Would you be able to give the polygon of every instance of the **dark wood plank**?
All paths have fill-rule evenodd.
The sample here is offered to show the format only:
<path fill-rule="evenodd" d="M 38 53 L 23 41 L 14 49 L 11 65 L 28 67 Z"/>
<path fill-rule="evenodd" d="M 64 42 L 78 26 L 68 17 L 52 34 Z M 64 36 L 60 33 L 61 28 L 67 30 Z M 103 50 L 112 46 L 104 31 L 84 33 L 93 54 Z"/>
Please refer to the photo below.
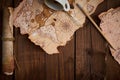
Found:
<path fill-rule="evenodd" d="M 74 67 L 75 62 L 74 64 L 75 60 L 74 62 L 75 58 L 74 59 L 75 56 L 74 55 L 75 49 L 74 38 L 74 36 L 72 40 L 68 42 L 66 46 L 60 48 L 60 52 L 61 52 L 59 55 L 59 68 L 60 76 L 60 80 L 74 80 L 74 73 L 75 67 L 74 69 L 75 65 Z"/>
<path fill-rule="evenodd" d="M 12 76 L 8 76 L 4 74 L 0 74 L 0 80 L 14 80 L 13 78 L 13 74 Z"/>
<path fill-rule="evenodd" d="M 2 72 L 2 17 L 3 13 L 2 15 L 2 9 L 0 7 L 0 72 Z M 1 4 L 0 3 L 0 5 L 1 5 Z"/>
<path fill-rule="evenodd" d="M 106 57 L 106 80 L 120 80 L 120 66 L 115 60 L 110 53 L 111 52 L 109 52 Z M 109 50 L 108 49 L 108 51 L 109 51 Z"/>
<path fill-rule="evenodd" d="M 58 80 L 59 77 L 57 76 L 59 76 L 58 71 L 59 70 L 58 67 L 58 55 L 57 54 L 53 55 L 50 55 L 46 54 L 46 80 L 50 80 L 48 79 L 54 80 Z"/>
<path fill-rule="evenodd" d="M 105 75 L 105 50 L 106 48 L 105 41 L 101 36 L 98 31 L 97 31 L 89 20 L 86 20 L 86 25 L 84 25 L 83 29 L 80 30 L 82 31 L 78 31 L 76 35 L 76 50 L 77 48 L 76 53 L 76 79 L 79 80 L 99 80 L 97 79 L 103 80 Z M 97 17 L 97 16 L 100 12 L 105 10 L 107 8 L 105 7 L 107 3 L 105 0 L 104 2 L 100 4 L 97 8 L 95 13 L 92 16 L 98 24 L 100 22 Z"/>
<path fill-rule="evenodd" d="M 27 37 L 29 36 L 25 35 L 22 35 L 18 32 L 20 31 L 18 30 L 16 31 L 15 44 L 16 49 L 15 54 L 17 61 L 18 66 L 19 64 L 19 68 L 16 68 L 15 73 L 15 80 L 33 80 L 38 79 L 42 80 L 40 79 L 45 79 L 45 53 L 40 47 L 36 46 L 31 42 L 30 41 Z"/>
<path fill-rule="evenodd" d="M 87 49 L 91 49 L 91 41 L 90 36 L 91 38 L 90 31 L 89 23 L 88 23 L 86 24 L 85 24 L 83 28 L 79 29 L 76 33 L 76 79 L 79 80 L 89 80 L 90 78 L 90 71 L 89 58 L 88 60 L 89 55 Z"/>

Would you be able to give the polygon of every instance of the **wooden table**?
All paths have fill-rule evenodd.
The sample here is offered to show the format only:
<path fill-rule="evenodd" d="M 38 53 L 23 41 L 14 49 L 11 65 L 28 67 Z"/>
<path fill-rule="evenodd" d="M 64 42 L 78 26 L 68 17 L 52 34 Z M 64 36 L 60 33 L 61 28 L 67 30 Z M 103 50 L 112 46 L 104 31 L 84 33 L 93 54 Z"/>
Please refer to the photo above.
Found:
<path fill-rule="evenodd" d="M 20 30 L 16 28 L 14 30 L 15 41 L 14 43 L 15 55 L 20 68 L 21 69 L 17 69 L 16 67 L 14 75 L 10 76 L 5 76 L 1 71 L 2 49 L 2 41 L 0 40 L 0 73 L 0 80 L 105 80 L 103 79 L 110 80 L 120 80 L 120 65 L 115 61 L 110 53 L 109 49 L 106 45 L 106 43 L 105 41 L 98 31 L 97 31 L 89 20 L 86 20 L 86 22 L 84 25 L 84 27 L 76 31 L 76 33 L 74 35 L 72 40 L 64 47 L 59 47 L 59 49 L 61 53 L 60 54 L 50 55 L 46 54 L 40 47 L 35 45 L 27 38 L 29 36 L 25 35 L 21 35 L 20 32 Z M 114 8 L 120 6 L 120 0 L 105 0 L 102 4 L 98 6 L 96 11 L 95 12 L 92 16 L 95 21 L 96 21 L 99 25 L 100 21 L 97 16 L 99 14 L 102 12 L 107 10 L 113 7 Z M 2 9 L 1 7 L 3 3 L 5 7 L 8 0 L 0 0 L 0 37 L 1 39 L 2 33 Z M 12 0 L 16 7 L 21 0 Z"/>

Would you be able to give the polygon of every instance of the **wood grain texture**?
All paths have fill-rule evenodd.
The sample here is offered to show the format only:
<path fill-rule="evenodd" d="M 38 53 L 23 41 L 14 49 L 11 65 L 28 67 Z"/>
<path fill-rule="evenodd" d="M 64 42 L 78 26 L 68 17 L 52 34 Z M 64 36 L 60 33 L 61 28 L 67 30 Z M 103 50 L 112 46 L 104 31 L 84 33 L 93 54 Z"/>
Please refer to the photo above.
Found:
<path fill-rule="evenodd" d="M 76 37 L 76 79 L 79 80 L 105 80 L 103 79 L 110 80 L 119 80 L 119 76 L 116 77 L 114 76 L 119 74 L 120 66 L 118 66 L 118 63 L 114 63 L 114 62 L 112 64 L 112 60 L 113 62 L 114 60 L 112 56 L 111 58 L 110 52 L 106 49 L 108 49 L 107 44 L 106 42 L 100 34 L 94 27 L 90 22 L 86 21 L 87 26 L 86 24 L 85 26 L 86 28 L 84 32 L 84 28 L 80 31 L 77 32 Z M 106 0 L 96 9 L 96 11 L 92 16 L 96 22 L 97 23 L 99 24 L 100 22 L 97 16 L 99 14 L 104 11 L 106 11 L 106 10 L 115 6 L 117 6 L 116 7 L 120 5 L 120 1 L 116 1 Z M 112 6 L 108 8 L 109 5 L 111 5 Z M 87 35 L 84 33 L 88 33 Z M 115 71 L 115 73 L 113 72 L 111 71 Z M 116 72 L 117 70 L 117 74 Z M 114 3 L 111 3 L 112 2 Z M 116 2 L 116 5 L 115 4 Z M 113 64 L 115 65 L 112 65 Z"/>
<path fill-rule="evenodd" d="M 74 62 L 75 58 L 74 51 L 75 53 L 75 49 L 74 45 L 75 47 L 74 40 L 74 36 L 72 40 L 68 42 L 66 46 L 62 47 L 59 48 L 61 53 L 59 55 L 59 64 L 60 62 L 59 66 L 60 70 L 59 70 L 61 77 L 60 75 L 61 79 L 59 80 L 74 80 L 74 73 L 75 75 L 74 70 Z"/>
<path fill-rule="evenodd" d="M 2 14 L 2 9 L 0 7 L 0 16 L 1 14 L 0 19 L 0 72 L 2 72 L 2 38 L 1 40 L 2 36 L 2 16 L 1 18 Z"/>
<path fill-rule="evenodd" d="M 88 25 L 90 24 L 86 24 L 83 26 L 86 26 L 76 32 L 76 79 L 78 80 L 82 79 L 85 80 L 86 78 L 86 80 L 90 78 L 90 75 L 89 70 L 90 66 L 87 64 L 89 63 L 88 60 L 87 49 L 90 49 L 91 48 L 91 44 L 89 43 L 91 43 L 90 36 L 90 27 Z"/>
<path fill-rule="evenodd" d="M 30 42 L 31 41 L 27 39 L 27 35 L 23 36 L 20 34 L 18 29 L 17 28 L 18 32 L 17 30 L 18 33 L 16 33 L 16 40 L 15 44 L 16 43 L 15 47 L 16 47 L 15 55 L 17 60 L 18 66 L 19 64 L 19 69 L 16 69 L 15 72 L 15 79 L 18 80 L 31 80 L 29 79 L 33 80 L 37 78 L 38 79 L 44 79 L 45 77 L 45 53 L 40 47 L 36 46 Z M 32 75 L 32 77 L 29 76 Z M 37 50 L 32 50 L 35 49 Z M 21 44 L 22 42 L 22 46 Z"/>
<path fill-rule="evenodd" d="M 77 31 L 72 40 L 64 47 L 59 47 L 58 49 L 60 50 L 60 54 L 53 55 L 49 55 L 44 52 L 39 46 L 35 46 L 27 37 L 29 36 L 25 35 L 21 35 L 20 32 L 19 28 L 14 28 L 15 33 L 14 52 L 19 68 L 16 66 L 15 72 L 13 76 L 6 76 L 1 73 L 0 74 L 0 80 L 120 80 L 120 75 L 119 77 L 120 71 L 120 66 L 113 58 L 110 53 L 109 49 L 106 45 L 106 42 L 96 29 L 94 27 L 89 20 L 86 20 L 86 22 L 84 25 L 84 27 L 78 30 Z M 100 22 L 100 21 L 97 16 L 98 14 L 111 8 L 120 6 L 120 0 L 105 0 L 97 9 L 95 13 L 92 16 L 93 18 L 96 22 L 98 25 Z M 17 6 L 21 0 L 14 0 L 14 6 Z M 0 21 L 0 38 L 2 33 L 1 27 L 2 29 L 2 19 Z M 2 50 L 1 47 L 2 44 L 0 42 L 0 51 Z M 0 13 L 0 18 L 2 18 L 1 16 L 2 14 Z M 1 52 L 0 54 L 0 60 L 1 58 Z M 1 0 L 4 1 L 6 0 Z M 1 7 L 1 2 L 0 5 Z M 0 68 L 1 70 L 1 65 Z"/>

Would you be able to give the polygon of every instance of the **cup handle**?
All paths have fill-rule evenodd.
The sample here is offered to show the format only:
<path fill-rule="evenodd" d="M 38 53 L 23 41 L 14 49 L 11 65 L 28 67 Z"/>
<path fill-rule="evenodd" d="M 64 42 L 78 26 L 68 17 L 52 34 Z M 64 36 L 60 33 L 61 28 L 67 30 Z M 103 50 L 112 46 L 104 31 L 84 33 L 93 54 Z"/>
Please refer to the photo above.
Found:
<path fill-rule="evenodd" d="M 62 5 L 64 10 L 65 11 L 69 11 L 70 9 L 70 5 L 68 1 L 69 0 L 55 0 Z"/>

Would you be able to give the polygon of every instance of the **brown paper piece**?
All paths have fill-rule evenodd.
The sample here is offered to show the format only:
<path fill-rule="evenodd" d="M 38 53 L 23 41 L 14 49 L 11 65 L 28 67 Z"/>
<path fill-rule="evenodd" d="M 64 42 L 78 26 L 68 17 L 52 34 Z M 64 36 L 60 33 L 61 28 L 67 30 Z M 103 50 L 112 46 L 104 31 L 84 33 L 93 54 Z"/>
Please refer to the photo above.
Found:
<path fill-rule="evenodd" d="M 111 44 L 112 44 L 115 49 L 115 50 L 111 48 L 110 48 L 112 55 L 119 64 L 120 64 L 120 7 L 119 7 L 115 9 L 113 9 L 113 8 L 109 10 L 106 12 L 101 13 L 99 16 L 99 17 L 101 20 L 100 26 L 104 34 L 107 38 Z"/>
<path fill-rule="evenodd" d="M 29 39 L 34 43 L 36 44 L 34 45 L 39 45 L 46 53 L 50 54 L 59 53 L 58 49 L 57 48 L 58 46 L 62 46 L 66 45 L 67 42 L 71 40 L 71 38 L 76 30 L 83 26 L 83 25 L 85 21 L 85 15 L 80 11 L 76 5 L 76 3 L 80 3 L 81 6 L 90 14 L 92 14 L 95 10 L 98 4 L 100 4 L 103 0 L 69 0 L 71 7 L 72 7 L 70 11 L 68 12 L 60 11 L 56 11 L 52 10 L 45 5 L 44 4 L 42 0 L 23 0 L 15 10 L 14 9 L 13 16 L 13 23 L 15 26 L 16 27 L 20 27 L 20 30 L 21 34 L 27 34 L 29 35 Z"/>

